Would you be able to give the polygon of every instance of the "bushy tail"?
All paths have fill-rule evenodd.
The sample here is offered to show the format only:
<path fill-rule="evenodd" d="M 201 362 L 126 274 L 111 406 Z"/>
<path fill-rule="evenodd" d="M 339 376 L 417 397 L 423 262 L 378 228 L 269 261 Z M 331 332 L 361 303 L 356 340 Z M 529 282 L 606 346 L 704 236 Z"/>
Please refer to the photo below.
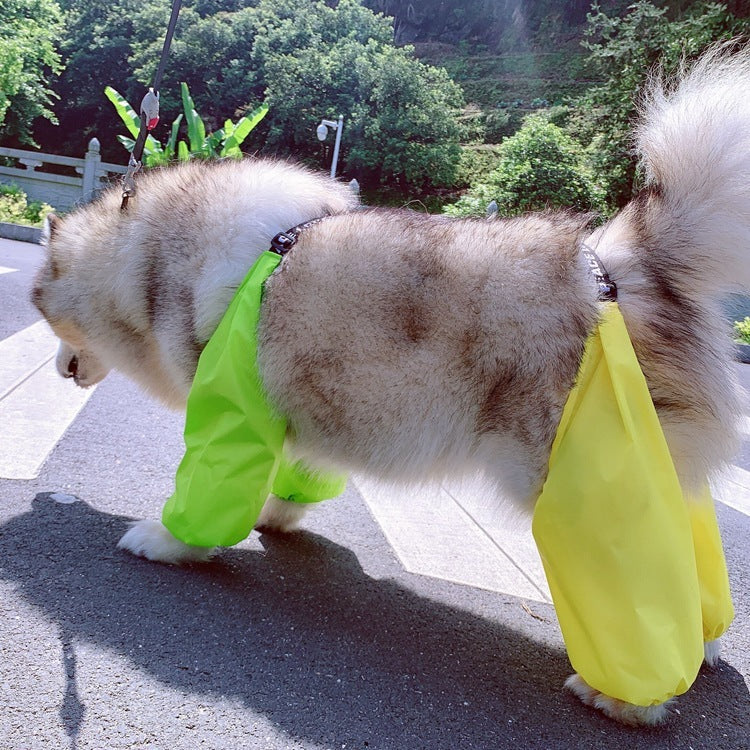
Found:
<path fill-rule="evenodd" d="M 658 194 L 661 209 L 649 217 L 649 233 L 656 246 L 668 247 L 693 278 L 713 292 L 750 290 L 750 45 L 737 50 L 737 45 L 723 44 L 713 48 L 671 83 L 656 75 L 643 97 L 641 123 L 636 132 L 637 145 L 652 193 Z"/>

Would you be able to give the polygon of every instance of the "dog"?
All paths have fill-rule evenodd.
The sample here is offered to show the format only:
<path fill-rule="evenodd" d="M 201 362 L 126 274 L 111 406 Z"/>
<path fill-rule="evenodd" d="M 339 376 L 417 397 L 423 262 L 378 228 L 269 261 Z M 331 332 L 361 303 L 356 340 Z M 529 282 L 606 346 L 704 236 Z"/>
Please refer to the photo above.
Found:
<path fill-rule="evenodd" d="M 46 258 L 33 283 L 32 299 L 61 341 L 57 359 L 58 372 L 85 389 L 118 368 L 171 407 L 183 408 L 201 352 L 250 266 L 277 233 L 313 218 L 328 217 L 305 229 L 265 286 L 258 332 L 258 364 L 268 399 L 288 421 L 288 442 L 296 456 L 310 467 L 367 474 L 385 480 L 418 482 L 480 471 L 496 483 L 498 500 L 531 510 L 545 480 L 551 446 L 588 339 L 601 315 L 596 288 L 580 246 L 593 247 L 619 290 L 619 304 L 665 435 L 684 492 L 691 493 L 726 464 L 736 450 L 740 392 L 731 372 L 732 345 L 720 303 L 725 292 L 750 289 L 750 50 L 713 49 L 672 82 L 655 76 L 644 95 L 635 137 L 645 175 L 645 188 L 605 225 L 592 229 L 591 217 L 552 211 L 493 221 L 428 216 L 407 210 L 362 208 L 348 187 L 290 163 L 262 159 L 191 164 L 150 171 L 139 178 L 137 197 L 123 213 L 114 189 L 62 219 L 50 215 L 45 232 Z M 148 559 L 175 563 L 206 558 L 210 551 L 181 543 L 156 520 L 136 522 L 119 545 Z M 656 723 L 665 717 L 664 706 L 636 707 L 601 694 L 574 676 L 568 684 L 583 700 L 622 722 Z M 283 530 L 295 527 L 305 507 L 269 497 L 257 525 Z M 707 661 L 718 658 L 717 644 L 708 644 Z"/>

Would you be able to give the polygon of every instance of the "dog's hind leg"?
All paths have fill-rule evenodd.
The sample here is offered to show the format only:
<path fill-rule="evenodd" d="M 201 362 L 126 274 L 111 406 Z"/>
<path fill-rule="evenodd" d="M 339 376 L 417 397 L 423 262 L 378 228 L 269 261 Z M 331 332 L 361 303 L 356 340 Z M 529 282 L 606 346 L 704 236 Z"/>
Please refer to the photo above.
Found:
<path fill-rule="evenodd" d="M 721 648 L 721 644 L 720 639 L 717 639 L 705 642 L 704 645 L 704 661 L 707 666 L 714 668 L 717 666 L 720 658 Z"/>
<path fill-rule="evenodd" d="M 633 726 L 646 725 L 657 725 L 663 723 L 669 715 L 668 708 L 673 699 L 660 704 L 649 706 L 640 706 L 628 703 L 606 695 L 589 686 L 579 674 L 573 674 L 565 681 L 565 687 L 576 695 L 582 702 L 603 712 L 606 716 L 624 724 Z"/>
<path fill-rule="evenodd" d="M 269 531 L 288 532 L 295 530 L 308 508 L 308 504 L 283 500 L 271 494 L 264 505 L 256 523 L 255 528 Z"/>

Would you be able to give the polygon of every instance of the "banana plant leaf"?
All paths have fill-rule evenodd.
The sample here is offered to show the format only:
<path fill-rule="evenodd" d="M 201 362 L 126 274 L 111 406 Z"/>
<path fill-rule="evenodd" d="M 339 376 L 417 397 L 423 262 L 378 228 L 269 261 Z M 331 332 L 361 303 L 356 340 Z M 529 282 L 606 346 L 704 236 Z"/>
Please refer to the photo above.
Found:
<path fill-rule="evenodd" d="M 132 153 L 135 142 L 139 132 L 141 121 L 139 116 L 128 102 L 117 90 L 110 86 L 105 86 L 105 94 L 112 103 L 124 124 L 133 137 L 133 141 L 124 136 L 118 136 L 118 140 Z M 152 155 L 161 154 L 163 150 L 161 144 L 153 136 L 148 135 L 145 142 L 144 151 L 145 155 Z"/>
<path fill-rule="evenodd" d="M 205 126 L 202 119 L 198 114 L 186 83 L 181 81 L 181 93 L 186 122 L 187 123 L 189 144 L 191 153 L 197 155 L 205 155 L 205 141 L 206 135 L 205 130 Z"/>
<path fill-rule="evenodd" d="M 268 105 L 264 103 L 253 111 L 250 115 L 243 116 L 235 125 L 228 120 L 225 124 L 224 130 L 226 137 L 220 156 L 240 156 L 241 154 L 239 147 L 249 134 L 265 116 L 269 110 Z M 232 125 L 231 132 L 228 125 Z"/>

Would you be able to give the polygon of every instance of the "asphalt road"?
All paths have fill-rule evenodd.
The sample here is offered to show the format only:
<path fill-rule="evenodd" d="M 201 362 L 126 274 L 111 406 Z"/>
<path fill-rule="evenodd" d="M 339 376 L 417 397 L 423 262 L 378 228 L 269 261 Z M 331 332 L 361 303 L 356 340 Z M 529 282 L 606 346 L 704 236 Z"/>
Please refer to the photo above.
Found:
<path fill-rule="evenodd" d="M 107 378 L 74 418 L 33 479 L 0 479 L 0 746 L 1 750 L 114 749 L 296 749 L 461 750 L 470 748 L 750 750 L 750 583 L 748 573 L 750 517 L 723 504 L 718 508 L 738 616 L 724 640 L 724 656 L 718 670 L 703 669 L 690 692 L 678 700 L 667 725 L 654 729 L 625 729 L 584 706 L 561 688 L 570 671 L 552 605 L 407 572 L 353 483 L 342 498 L 322 505 L 306 518 L 303 531 L 288 535 L 256 534 L 208 564 L 177 568 L 149 563 L 115 549 L 130 520 L 158 516 L 181 454 L 181 417 L 162 408 L 117 374 Z M 0 240 L 0 288 L 0 342 L 35 324 L 39 316 L 27 301 L 28 284 L 39 256 L 37 247 Z M 750 446 L 746 441 L 738 465 L 750 471 Z M 736 366 L 741 379 L 750 388 L 750 365 Z M 56 502 L 53 493 L 76 497 L 76 503 Z"/>

